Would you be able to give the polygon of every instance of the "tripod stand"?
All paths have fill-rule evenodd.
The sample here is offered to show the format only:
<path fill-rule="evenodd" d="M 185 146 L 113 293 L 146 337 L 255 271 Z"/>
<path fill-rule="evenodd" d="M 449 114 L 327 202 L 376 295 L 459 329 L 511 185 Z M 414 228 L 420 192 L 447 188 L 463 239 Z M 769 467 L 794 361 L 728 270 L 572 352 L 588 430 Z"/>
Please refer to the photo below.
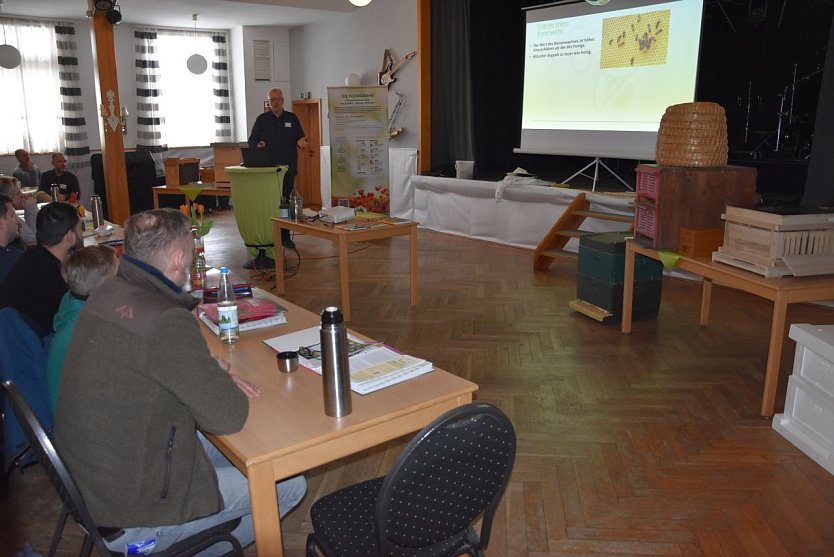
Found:
<path fill-rule="evenodd" d="M 599 175 L 599 167 L 601 166 L 624 185 L 628 190 L 633 191 L 634 189 L 601 160 L 600 157 L 595 157 L 592 161 L 569 177 L 562 182 L 564 183 L 568 183 L 577 176 L 581 175 L 592 180 L 592 193 L 595 189 Z M 594 167 L 594 171 L 593 176 L 584 173 L 592 166 Z"/>

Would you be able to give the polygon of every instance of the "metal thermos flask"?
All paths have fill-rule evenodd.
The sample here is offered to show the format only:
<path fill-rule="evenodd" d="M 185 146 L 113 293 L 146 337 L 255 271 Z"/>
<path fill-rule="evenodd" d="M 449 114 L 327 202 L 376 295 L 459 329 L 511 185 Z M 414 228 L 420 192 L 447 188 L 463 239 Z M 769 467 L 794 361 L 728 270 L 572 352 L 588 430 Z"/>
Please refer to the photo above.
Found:
<path fill-rule="evenodd" d="M 103 221 L 102 214 L 102 202 L 100 196 L 96 195 L 92 195 L 90 203 L 91 205 L 92 217 L 93 225 L 94 229 L 98 229 L 101 225 Z"/>
<path fill-rule="evenodd" d="M 52 184 L 50 190 L 50 194 L 54 202 L 58 202 L 59 201 L 60 189 L 58 185 L 56 184 Z"/>
<path fill-rule="evenodd" d="M 321 314 L 321 327 L 320 331 L 324 406 L 326 415 L 334 417 L 342 417 L 350 414 L 352 410 L 347 335 L 342 312 L 337 307 L 329 306 Z"/>

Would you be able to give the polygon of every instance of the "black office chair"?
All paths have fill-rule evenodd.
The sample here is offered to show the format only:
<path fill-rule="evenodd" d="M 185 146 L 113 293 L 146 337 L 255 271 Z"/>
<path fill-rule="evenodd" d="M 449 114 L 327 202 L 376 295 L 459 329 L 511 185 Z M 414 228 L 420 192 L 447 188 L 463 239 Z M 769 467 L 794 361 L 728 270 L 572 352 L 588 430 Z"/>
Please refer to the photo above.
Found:
<path fill-rule="evenodd" d="M 493 517 L 509 478 L 514 463 L 516 442 L 514 429 L 508 418 L 494 406 L 483 403 L 474 403 L 451 410 L 428 425 L 407 446 L 387 476 L 359 483 L 325 496 L 312 504 L 311 515 L 314 532 L 307 536 L 306 557 L 318 557 L 318 550 L 328 557 L 412 556 L 427 557 L 453 556 L 465 553 L 474 556 L 483 556 L 483 549 L 488 543 Z M 480 534 L 471 525 L 482 514 Z"/>
<path fill-rule="evenodd" d="M 12 381 L 4 381 L 2 385 L 13 411 L 51 482 L 57 491 L 63 503 L 62 511 L 55 529 L 48 556 L 54 556 L 68 517 L 70 513 L 85 533 L 84 543 L 79 555 L 85 557 L 90 555 L 94 546 L 101 557 L 109 557 L 122 556 L 123 552 L 108 550 L 103 538 L 118 531 L 118 528 L 98 528 L 91 517 L 76 483 L 35 414 L 21 395 Z M 237 539 L 231 535 L 231 531 L 239 525 L 240 517 L 211 528 L 180 541 L 163 551 L 150 554 L 159 557 L 184 557 L 194 555 L 216 544 L 226 542 L 233 548 L 223 557 L 243 556 L 243 551 Z"/>

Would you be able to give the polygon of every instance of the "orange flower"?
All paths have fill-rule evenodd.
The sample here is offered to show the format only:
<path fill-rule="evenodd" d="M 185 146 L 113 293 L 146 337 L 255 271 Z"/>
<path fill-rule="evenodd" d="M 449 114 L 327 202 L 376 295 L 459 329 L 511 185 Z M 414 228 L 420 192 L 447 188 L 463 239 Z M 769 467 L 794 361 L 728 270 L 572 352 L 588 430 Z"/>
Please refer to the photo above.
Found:
<path fill-rule="evenodd" d="M 179 208 L 180 212 L 184 214 L 186 216 L 190 216 L 190 210 L 187 204 L 184 204 L 179 206 Z"/>
<path fill-rule="evenodd" d="M 198 214 L 203 215 L 205 211 L 205 208 L 203 204 L 197 204 L 196 206 L 196 210 Z"/>

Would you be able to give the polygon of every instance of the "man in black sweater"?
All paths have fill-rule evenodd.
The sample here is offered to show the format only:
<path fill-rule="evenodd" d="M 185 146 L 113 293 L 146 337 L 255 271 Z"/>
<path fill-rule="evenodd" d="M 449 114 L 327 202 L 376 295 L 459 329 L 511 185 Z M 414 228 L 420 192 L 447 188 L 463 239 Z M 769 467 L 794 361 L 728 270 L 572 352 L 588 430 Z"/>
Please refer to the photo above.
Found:
<path fill-rule="evenodd" d="M 15 308 L 24 319 L 41 338 L 53 331 L 53 320 L 67 287 L 60 272 L 60 266 L 72 250 L 83 246 L 81 221 L 74 206 L 66 203 L 55 202 L 46 205 L 39 211 L 36 222 L 37 245 L 31 247 L 17 259 L 0 286 L 0 309 L 7 307 Z"/>

